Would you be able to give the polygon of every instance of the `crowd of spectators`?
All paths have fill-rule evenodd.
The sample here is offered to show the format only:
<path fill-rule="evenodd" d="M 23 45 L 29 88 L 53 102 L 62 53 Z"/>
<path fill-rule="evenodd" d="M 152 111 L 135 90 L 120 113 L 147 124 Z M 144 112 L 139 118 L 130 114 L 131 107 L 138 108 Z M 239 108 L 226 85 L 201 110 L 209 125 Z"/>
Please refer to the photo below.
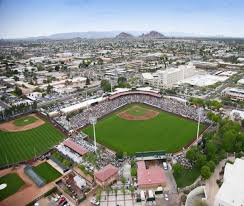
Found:
<path fill-rule="evenodd" d="M 191 119 L 198 121 L 198 113 L 197 108 L 190 106 L 178 101 L 162 97 L 162 98 L 152 96 L 143 94 L 131 94 L 129 95 L 120 96 L 116 98 L 104 101 L 85 109 L 81 112 L 75 115 L 68 119 L 64 117 L 57 117 L 54 119 L 68 131 L 84 127 L 90 123 L 90 117 L 96 117 L 97 119 L 101 118 L 106 115 L 127 104 L 134 103 L 142 103 L 156 107 L 167 112 L 169 112 Z M 201 120 L 203 121 L 206 119 L 202 116 Z"/>

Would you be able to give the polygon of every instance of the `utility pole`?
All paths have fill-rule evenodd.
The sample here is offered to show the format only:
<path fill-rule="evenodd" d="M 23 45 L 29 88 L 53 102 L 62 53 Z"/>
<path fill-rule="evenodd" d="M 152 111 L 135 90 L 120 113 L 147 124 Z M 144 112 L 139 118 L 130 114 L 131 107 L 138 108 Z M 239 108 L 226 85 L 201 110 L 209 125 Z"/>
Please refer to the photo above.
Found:
<path fill-rule="evenodd" d="M 202 111 L 202 108 L 199 108 L 198 111 L 198 120 L 197 133 L 197 140 L 199 138 L 199 134 L 200 126 Z"/>

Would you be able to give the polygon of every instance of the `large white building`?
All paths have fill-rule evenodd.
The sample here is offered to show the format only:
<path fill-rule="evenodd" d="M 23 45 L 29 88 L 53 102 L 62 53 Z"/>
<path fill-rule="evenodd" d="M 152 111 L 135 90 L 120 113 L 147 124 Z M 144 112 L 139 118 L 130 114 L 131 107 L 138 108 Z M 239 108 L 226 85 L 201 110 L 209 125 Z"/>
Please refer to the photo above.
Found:
<path fill-rule="evenodd" d="M 196 74 L 196 70 L 195 65 L 194 67 L 191 63 L 187 65 L 182 65 L 177 68 L 172 68 L 161 71 L 163 70 L 161 70 L 156 73 L 158 76 L 159 84 L 165 86 L 169 86 L 169 87 L 173 85 L 178 83 L 178 82 L 183 80 L 187 78 L 195 75 Z"/>
<path fill-rule="evenodd" d="M 144 82 L 147 82 L 155 87 L 161 87 L 159 86 L 167 87 L 171 87 L 181 81 L 196 74 L 196 70 L 195 66 L 191 63 L 187 64 L 189 65 L 182 65 L 176 68 L 171 68 L 164 70 L 159 70 L 155 73 L 151 75 L 150 73 L 143 73 L 142 77 Z"/>
<path fill-rule="evenodd" d="M 243 206 L 244 204 L 244 189 L 243 185 L 244 181 L 244 160 L 240 159 L 237 158 L 234 163 L 234 164 L 227 163 L 225 167 L 224 176 L 224 181 L 221 187 L 215 197 L 215 201 L 214 206 Z"/>

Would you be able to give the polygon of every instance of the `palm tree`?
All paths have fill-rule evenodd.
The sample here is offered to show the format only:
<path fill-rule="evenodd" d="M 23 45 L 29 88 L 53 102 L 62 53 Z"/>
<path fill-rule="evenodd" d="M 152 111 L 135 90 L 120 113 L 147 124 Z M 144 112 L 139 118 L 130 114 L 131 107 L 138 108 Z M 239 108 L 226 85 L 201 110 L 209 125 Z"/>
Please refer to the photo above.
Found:
<path fill-rule="evenodd" d="M 133 204 L 134 202 L 134 192 L 135 190 L 134 186 L 130 186 L 129 189 L 131 193 Z"/>
<path fill-rule="evenodd" d="M 115 194 L 115 202 L 116 204 L 114 205 L 117 205 L 117 194 L 118 192 L 117 185 L 114 190 Z"/>

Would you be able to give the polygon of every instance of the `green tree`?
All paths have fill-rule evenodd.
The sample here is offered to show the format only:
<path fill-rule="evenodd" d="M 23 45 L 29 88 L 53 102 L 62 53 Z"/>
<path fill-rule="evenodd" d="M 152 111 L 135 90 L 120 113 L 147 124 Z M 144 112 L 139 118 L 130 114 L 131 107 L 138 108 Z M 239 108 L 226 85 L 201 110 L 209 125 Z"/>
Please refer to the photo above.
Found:
<path fill-rule="evenodd" d="M 209 159 L 213 160 L 215 159 L 215 155 L 217 151 L 217 148 L 218 150 L 216 143 L 215 145 L 211 139 L 209 142 L 208 140 L 205 147 L 206 151 L 207 156 L 208 154 Z"/>
<path fill-rule="evenodd" d="M 211 171 L 209 167 L 205 165 L 205 167 L 204 165 L 201 169 L 201 175 L 204 180 L 208 179 L 211 175 Z"/>
<path fill-rule="evenodd" d="M 197 160 L 197 155 L 198 157 L 199 152 L 196 146 L 194 146 L 188 150 L 186 154 L 186 158 L 191 161 L 193 161 Z"/>
<path fill-rule="evenodd" d="M 237 135 L 235 131 L 233 130 L 228 130 L 230 131 L 226 131 L 223 135 L 223 143 L 224 149 L 228 152 L 234 152 L 235 146 Z"/>
<path fill-rule="evenodd" d="M 215 168 L 215 162 L 211 161 L 209 161 L 206 165 L 209 167 L 211 172 L 214 172 Z"/>
<path fill-rule="evenodd" d="M 177 176 L 181 174 L 183 170 L 184 169 L 182 165 L 178 163 L 177 163 L 173 165 L 173 173 Z"/>
<path fill-rule="evenodd" d="M 14 92 L 17 96 L 21 96 L 22 94 L 22 90 L 17 86 L 15 86 L 15 88 Z"/>
<path fill-rule="evenodd" d="M 48 94 L 50 93 L 53 87 L 52 85 L 48 84 L 46 91 Z"/>
<path fill-rule="evenodd" d="M 19 81 L 19 77 L 18 76 L 14 76 L 14 80 L 17 81 Z"/>
<path fill-rule="evenodd" d="M 109 81 L 107 80 L 102 80 L 101 82 L 101 86 L 103 90 L 103 91 L 108 92 L 112 91 L 111 90 L 111 85 Z"/>
<path fill-rule="evenodd" d="M 87 76 L 86 81 L 86 85 L 90 85 L 90 80 Z"/>
<path fill-rule="evenodd" d="M 206 159 L 207 161 L 206 155 L 202 154 L 200 154 L 197 156 L 196 165 L 199 169 L 200 168 L 204 165 L 206 164 Z"/>
<path fill-rule="evenodd" d="M 55 66 L 55 71 L 59 71 L 60 70 L 60 66 L 58 65 Z"/>

